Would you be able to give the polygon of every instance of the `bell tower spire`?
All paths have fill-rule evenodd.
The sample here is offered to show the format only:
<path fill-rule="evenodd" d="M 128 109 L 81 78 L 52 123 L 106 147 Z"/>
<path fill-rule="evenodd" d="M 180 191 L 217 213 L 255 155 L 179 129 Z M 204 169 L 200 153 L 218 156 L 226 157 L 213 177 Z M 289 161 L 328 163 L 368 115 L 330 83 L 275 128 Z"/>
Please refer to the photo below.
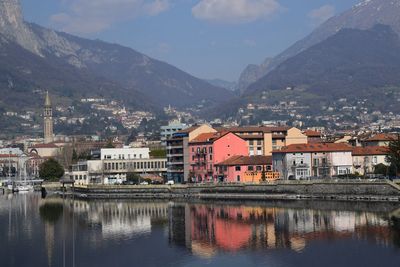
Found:
<path fill-rule="evenodd" d="M 44 143 L 49 143 L 53 142 L 53 124 L 52 109 L 51 102 L 49 94 L 48 90 L 46 93 L 43 115 L 44 119 Z"/>

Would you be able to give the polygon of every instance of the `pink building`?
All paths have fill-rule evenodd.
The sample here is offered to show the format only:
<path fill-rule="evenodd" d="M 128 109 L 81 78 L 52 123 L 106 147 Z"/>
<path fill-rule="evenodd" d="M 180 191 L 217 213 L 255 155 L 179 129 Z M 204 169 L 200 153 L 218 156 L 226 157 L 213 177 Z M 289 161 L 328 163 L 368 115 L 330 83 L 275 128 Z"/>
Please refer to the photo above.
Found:
<path fill-rule="evenodd" d="M 218 181 L 217 171 L 215 165 L 226 160 L 231 157 L 237 155 L 248 156 L 248 151 L 247 142 L 238 136 L 230 132 L 219 132 L 215 133 L 205 133 L 198 136 L 189 143 L 191 173 L 189 174 L 193 182 Z"/>
<path fill-rule="evenodd" d="M 267 181 L 275 180 L 279 177 L 279 173 L 272 172 L 272 156 L 234 156 L 216 165 L 218 176 L 226 182 L 256 183 L 262 182 L 264 174 L 266 182 Z"/>

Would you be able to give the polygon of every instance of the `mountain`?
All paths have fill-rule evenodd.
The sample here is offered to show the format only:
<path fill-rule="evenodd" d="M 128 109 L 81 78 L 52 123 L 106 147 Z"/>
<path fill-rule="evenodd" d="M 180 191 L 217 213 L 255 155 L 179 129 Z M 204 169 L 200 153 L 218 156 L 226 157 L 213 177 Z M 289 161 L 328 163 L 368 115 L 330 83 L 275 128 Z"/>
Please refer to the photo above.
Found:
<path fill-rule="evenodd" d="M 187 107 L 201 102 L 205 102 L 211 105 L 224 101 L 232 95 L 231 91 L 210 84 L 161 61 L 153 59 L 130 48 L 97 40 L 89 40 L 49 29 L 23 21 L 19 0 L 1 0 L 0 5 L 0 43 L 1 53 L 0 92 L 10 94 L 10 99 L 18 99 L 16 92 L 22 92 L 26 96 L 32 96 L 32 89 L 47 89 L 58 96 L 67 98 L 83 96 L 97 96 L 102 95 L 121 100 L 131 107 L 146 106 L 162 107 L 169 105 L 180 107 Z"/>
<path fill-rule="evenodd" d="M 228 81 L 220 79 L 207 79 L 206 82 L 218 87 L 221 87 L 227 89 L 231 91 L 236 91 L 237 89 L 238 84 L 236 82 Z"/>
<path fill-rule="evenodd" d="M 367 30 L 344 29 L 325 40 L 313 46 L 285 61 L 265 76 L 248 87 L 245 95 L 259 95 L 262 91 L 275 90 L 284 90 L 288 87 L 299 91 L 306 92 L 334 99 L 340 96 L 354 96 L 363 97 L 363 90 L 400 85 L 400 41 L 399 35 L 388 26 L 379 24 Z"/>
<path fill-rule="evenodd" d="M 305 38 L 297 42 L 280 54 L 272 59 L 267 59 L 268 64 L 255 65 L 251 65 L 251 68 L 246 68 L 239 79 L 239 88 L 242 92 L 252 83 L 259 79 L 267 74 L 286 60 L 294 56 L 316 44 L 317 44 L 340 31 L 342 29 L 348 28 L 357 29 L 368 29 L 377 24 L 382 24 L 390 26 L 397 34 L 400 34 L 400 1 L 396 0 L 364 0 L 350 9 L 338 15 L 331 18 L 321 25 Z M 247 77 L 251 77 L 251 79 L 246 79 Z"/>

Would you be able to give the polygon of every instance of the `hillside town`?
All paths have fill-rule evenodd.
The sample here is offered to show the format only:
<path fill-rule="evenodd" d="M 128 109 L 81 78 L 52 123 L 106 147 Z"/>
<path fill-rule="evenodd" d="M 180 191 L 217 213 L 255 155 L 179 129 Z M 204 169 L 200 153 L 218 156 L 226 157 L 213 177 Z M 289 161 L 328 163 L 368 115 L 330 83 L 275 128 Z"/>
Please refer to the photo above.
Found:
<path fill-rule="evenodd" d="M 0 141 L 0 173 L 4 180 L 17 180 L 27 175 L 30 179 L 40 179 L 40 166 L 49 159 L 54 159 L 62 165 L 65 173 L 62 179 L 70 179 L 77 185 L 100 184 L 125 184 L 132 183 L 132 177 L 136 177 L 136 183 L 227 183 L 254 183 L 271 182 L 279 180 L 296 180 L 353 178 L 366 179 L 389 178 L 397 174 L 396 166 L 388 161 L 389 143 L 398 140 L 397 133 L 383 133 L 382 129 L 361 132 L 357 134 L 349 132 L 341 134 L 329 132 L 322 128 L 303 129 L 299 127 L 266 124 L 255 126 L 234 126 L 208 123 L 189 125 L 174 119 L 159 129 L 160 135 L 159 140 L 149 140 L 146 133 L 138 134 L 135 139 L 128 142 L 116 136 L 104 141 L 98 136 L 68 136 L 54 134 L 53 123 L 53 108 L 50 96 L 46 92 L 43 110 L 43 138 L 20 137 Z M 87 99 L 86 101 L 103 108 L 101 99 Z"/>

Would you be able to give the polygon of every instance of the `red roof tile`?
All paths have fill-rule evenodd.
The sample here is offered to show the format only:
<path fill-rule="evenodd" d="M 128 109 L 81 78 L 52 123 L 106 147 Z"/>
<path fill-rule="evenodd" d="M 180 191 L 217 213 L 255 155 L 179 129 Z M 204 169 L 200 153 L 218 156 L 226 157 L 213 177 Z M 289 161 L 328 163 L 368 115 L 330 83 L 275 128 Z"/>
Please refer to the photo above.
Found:
<path fill-rule="evenodd" d="M 218 132 L 214 133 L 204 133 L 199 135 L 190 142 L 191 143 L 211 143 L 230 133 L 231 132 Z"/>
<path fill-rule="evenodd" d="M 273 153 L 297 153 L 308 152 L 312 153 L 325 152 L 350 152 L 354 149 L 352 147 L 346 144 L 342 143 L 337 143 L 339 144 L 333 143 L 312 143 L 308 144 L 295 144 L 284 147 L 280 150 L 273 151 Z"/>
<path fill-rule="evenodd" d="M 37 144 L 31 147 L 32 148 L 59 148 L 58 146 L 53 143 L 49 143 L 47 144 Z"/>
<path fill-rule="evenodd" d="M 398 137 L 394 134 L 380 133 L 381 134 L 377 134 L 367 139 L 366 141 L 370 142 L 385 141 L 391 141 L 397 138 Z"/>
<path fill-rule="evenodd" d="M 311 130 L 307 130 L 303 133 L 308 137 L 321 137 L 322 135 L 320 132 Z"/>
<path fill-rule="evenodd" d="M 237 165 L 271 165 L 272 163 L 272 156 L 233 156 L 228 159 L 216 165 L 236 166 Z"/>
<path fill-rule="evenodd" d="M 387 155 L 388 153 L 388 148 L 386 147 L 374 146 L 371 146 L 367 147 L 355 147 L 353 150 L 352 155 L 355 156 L 359 156 L 376 155 Z"/>

